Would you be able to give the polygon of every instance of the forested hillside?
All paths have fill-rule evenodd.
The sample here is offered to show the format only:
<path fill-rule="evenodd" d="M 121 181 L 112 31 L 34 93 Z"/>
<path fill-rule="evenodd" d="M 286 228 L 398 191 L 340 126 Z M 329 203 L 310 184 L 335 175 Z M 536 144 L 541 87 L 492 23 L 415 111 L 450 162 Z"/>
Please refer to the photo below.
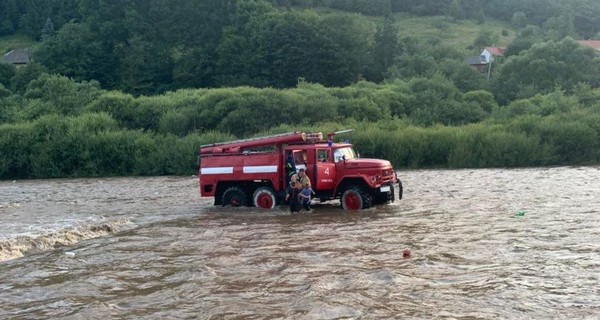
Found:
<path fill-rule="evenodd" d="M 465 74 L 463 59 L 469 55 L 477 55 L 483 46 L 500 45 L 501 30 L 490 28 L 489 22 L 497 19 L 506 23 L 506 32 L 514 33 L 521 28 L 532 25 L 526 34 L 519 37 L 519 49 L 527 48 L 526 37 L 536 42 L 559 41 L 568 36 L 578 40 L 592 38 L 600 32 L 600 3 L 596 1 L 539 0 L 521 1 L 491 0 L 416 1 L 400 0 L 278 0 L 264 1 L 255 0 L 235 1 L 186 0 L 175 3 L 162 0 L 99 1 L 93 0 L 0 0 L 0 35 L 23 33 L 41 42 L 33 57 L 51 73 L 57 73 L 79 81 L 97 80 L 104 89 L 116 89 L 135 94 L 155 94 L 182 88 L 201 88 L 245 85 L 259 87 L 287 88 L 295 86 L 299 78 L 329 86 L 345 86 L 362 79 L 379 82 L 387 78 L 426 76 L 439 71 L 452 78 L 472 78 L 471 82 L 481 82 L 477 75 Z M 479 23 L 480 34 L 474 35 L 469 48 L 441 41 L 454 24 L 473 22 Z M 438 37 L 429 36 L 416 30 L 405 32 L 398 27 L 407 15 L 420 16 L 446 16 L 445 21 L 431 20 Z"/>
<path fill-rule="evenodd" d="M 559 0 L 487 1 L 472 0 L 430 1 L 394 0 L 184 0 L 180 1 L 148 0 L 0 0 L 0 48 L 13 49 L 22 44 L 32 50 L 32 62 L 23 68 L 0 62 L 0 178 L 62 177 L 67 176 L 193 174 L 199 144 L 263 133 L 296 130 L 329 130 L 348 127 L 359 128 L 352 138 L 363 155 L 384 157 L 403 167 L 465 167 L 582 164 L 600 162 L 600 58 L 593 48 L 579 45 L 575 40 L 600 38 L 600 2 Z M 506 46 L 506 54 L 483 73 L 469 67 L 464 59 L 479 54 L 485 46 Z"/>

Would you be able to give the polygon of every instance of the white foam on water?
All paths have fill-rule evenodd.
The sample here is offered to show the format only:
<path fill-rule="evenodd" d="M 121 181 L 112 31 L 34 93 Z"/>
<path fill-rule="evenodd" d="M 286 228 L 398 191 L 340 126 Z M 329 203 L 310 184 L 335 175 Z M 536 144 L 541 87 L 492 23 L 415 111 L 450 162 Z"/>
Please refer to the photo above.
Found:
<path fill-rule="evenodd" d="M 121 219 L 113 221 L 94 224 L 84 223 L 77 227 L 60 230 L 44 234 L 38 234 L 32 233 L 27 235 L 21 234 L 13 238 L 0 240 L 0 261 L 4 261 L 22 257 L 29 252 L 42 252 L 52 250 L 61 246 L 70 246 L 84 240 L 96 238 L 111 234 L 123 229 L 132 222 L 127 219 Z"/>

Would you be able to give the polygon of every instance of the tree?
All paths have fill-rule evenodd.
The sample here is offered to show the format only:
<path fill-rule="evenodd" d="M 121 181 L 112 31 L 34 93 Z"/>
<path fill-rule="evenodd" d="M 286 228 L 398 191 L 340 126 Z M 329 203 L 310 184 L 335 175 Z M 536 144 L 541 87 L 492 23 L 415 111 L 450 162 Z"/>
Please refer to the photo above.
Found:
<path fill-rule="evenodd" d="M 525 13 L 521 11 L 519 11 L 514 13 L 511 19 L 511 23 L 514 27 L 519 28 L 523 28 L 527 25 L 528 21 L 527 17 Z"/>
<path fill-rule="evenodd" d="M 11 78 L 15 75 L 16 69 L 12 64 L 2 63 L 0 63 L 0 84 L 2 84 L 7 87 L 10 85 Z"/>
<path fill-rule="evenodd" d="M 362 70 L 369 46 L 369 33 L 363 29 L 364 20 L 357 16 L 320 17 L 315 11 L 277 11 L 263 2 L 239 2 L 234 24 L 225 29 L 222 41 L 218 49 L 218 84 L 227 86 L 248 85 L 260 87 L 270 86 L 281 87 L 292 87 L 297 85 L 300 79 L 332 86 L 345 85 L 357 80 Z"/>
<path fill-rule="evenodd" d="M 480 0 L 460 0 L 460 7 L 465 17 L 465 18 L 469 18 L 474 19 L 479 23 L 485 22 L 485 15 L 483 11 L 483 7 Z"/>
<path fill-rule="evenodd" d="M 543 41 L 541 32 L 540 28 L 535 26 L 530 25 L 519 31 L 516 38 L 508 45 L 505 51 L 505 57 L 518 54 L 522 51 L 530 48 L 537 42 Z"/>
<path fill-rule="evenodd" d="M 43 36 L 48 36 L 54 34 L 55 30 L 54 28 L 54 24 L 50 18 L 47 18 L 46 22 L 44 25 L 44 26 L 41 31 Z"/>
<path fill-rule="evenodd" d="M 244 85 L 264 86 L 268 84 L 264 75 L 268 70 L 265 57 L 266 55 L 265 48 L 260 46 L 262 41 L 260 38 L 265 30 L 264 24 L 269 22 L 268 15 L 273 9 L 267 2 L 251 0 L 253 1 L 242 1 L 237 3 L 235 15 L 232 24 L 224 29 L 222 39 L 217 49 L 218 60 L 217 61 L 218 72 L 216 76 L 218 84 L 228 86 Z"/>
<path fill-rule="evenodd" d="M 476 38 L 474 39 L 473 46 L 480 49 L 485 47 L 494 45 L 498 40 L 498 35 L 493 32 L 485 28 L 480 30 Z"/>
<path fill-rule="evenodd" d="M 583 39 L 590 39 L 600 32 L 600 3 L 594 0 L 581 0 L 572 3 L 568 1 L 566 4 L 571 6 L 574 26 L 578 34 L 580 34 Z"/>
<path fill-rule="evenodd" d="M 476 90 L 474 91 L 469 91 L 463 95 L 463 101 L 475 103 L 479 105 L 485 112 L 490 113 L 498 107 L 498 106 L 493 96 L 489 91 L 483 90 Z"/>
<path fill-rule="evenodd" d="M 412 13 L 418 15 L 442 15 L 447 11 L 450 4 L 451 0 L 392 0 L 391 2 L 392 10 L 395 12 L 403 12 Z"/>
<path fill-rule="evenodd" d="M 379 16 L 383 16 L 391 13 L 392 9 L 390 0 L 355 0 L 354 5 L 354 11 L 362 13 L 368 15 Z"/>
<path fill-rule="evenodd" d="M 217 62 L 217 56 L 216 49 L 212 49 L 209 47 L 201 46 L 199 47 L 185 49 L 180 52 L 180 56 L 174 59 L 173 72 L 173 80 L 178 88 L 203 88 L 216 86 Z"/>
<path fill-rule="evenodd" d="M 462 11 L 461 5 L 459 0 L 452 0 L 448 10 L 448 14 L 455 22 L 464 18 L 464 14 Z"/>
<path fill-rule="evenodd" d="M 205 0 L 203 1 L 187 1 L 173 8 L 174 30 L 168 37 L 175 40 L 171 45 L 171 50 L 173 62 L 173 79 L 177 88 L 192 87 L 213 87 L 217 85 L 215 78 L 217 74 L 217 49 L 223 35 L 224 28 L 232 23 L 236 8 L 234 0 L 211 1 Z"/>
<path fill-rule="evenodd" d="M 27 88 L 27 86 L 31 81 L 36 79 L 48 71 L 44 66 L 40 64 L 35 62 L 31 62 L 24 67 L 16 69 L 15 75 L 11 79 L 11 91 L 18 93 L 23 93 Z"/>
<path fill-rule="evenodd" d="M 569 91 L 579 82 L 588 82 L 594 85 L 600 85 L 600 67 L 595 58 L 595 51 L 591 48 L 581 46 L 570 37 L 558 42 L 551 41 L 537 44 L 517 55 L 509 57 L 499 70 L 493 85 L 494 94 L 502 105 L 517 98 L 526 98 L 538 93 L 546 93 L 554 91 L 558 87 Z"/>
<path fill-rule="evenodd" d="M 28 84 L 27 89 L 23 94 L 23 98 L 27 101 L 18 111 L 20 120 L 31 120 L 36 119 L 45 114 L 70 115 L 78 114 L 83 107 L 98 97 L 99 91 L 96 83 L 77 83 L 63 76 L 43 74 L 33 80 Z"/>
<path fill-rule="evenodd" d="M 337 63 L 337 69 L 332 71 L 332 83 L 336 85 L 347 84 L 355 81 L 364 76 L 371 61 L 370 53 L 370 49 L 373 45 L 373 24 L 366 18 L 358 14 L 335 14 L 324 16 L 319 22 L 320 27 L 329 39 L 333 42 L 333 46 L 341 49 L 336 53 Z"/>
<path fill-rule="evenodd" d="M 81 16 L 78 10 L 79 4 L 84 1 L 78 0 L 52 0 L 51 3 L 52 21 L 56 30 L 60 29 L 63 25 L 71 21 L 81 22 Z"/>
<path fill-rule="evenodd" d="M 342 53 L 345 48 L 338 46 L 326 30 L 321 27 L 319 17 L 313 12 L 298 13 L 292 12 L 287 12 L 280 15 L 275 15 L 271 21 L 275 23 L 265 31 L 262 47 L 266 48 L 267 63 L 272 66 L 272 83 L 277 86 L 289 87 L 294 86 L 298 83 L 298 79 L 302 78 L 309 82 L 321 83 L 327 85 L 344 85 L 350 82 L 349 76 L 340 76 L 340 72 L 345 74 L 349 66 Z"/>
<path fill-rule="evenodd" d="M 139 37 L 129 39 L 127 44 L 119 49 L 117 53 L 120 57 L 120 65 L 119 74 L 120 78 L 119 85 L 123 91 L 132 93 L 136 95 L 143 94 L 157 94 L 171 89 L 170 84 L 172 84 L 172 61 L 168 51 L 162 46 L 160 42 L 154 42 L 146 41 Z"/>
<path fill-rule="evenodd" d="M 429 126 L 439 123 L 449 125 L 458 125 L 475 122 L 479 121 L 485 117 L 485 113 L 480 105 L 473 103 L 466 104 L 461 101 L 461 94 L 451 81 L 436 73 L 433 77 L 423 78 L 414 78 L 409 81 L 411 96 L 407 104 L 408 105 L 407 112 L 410 118 L 420 125 Z"/>
<path fill-rule="evenodd" d="M 119 50 L 127 45 L 130 34 L 130 29 L 127 23 L 127 14 L 131 14 L 135 15 L 135 5 L 140 1 L 106 0 L 86 0 L 80 2 L 78 8 L 83 20 L 81 23 L 82 37 L 89 39 L 90 44 L 81 44 L 88 49 L 81 58 L 81 64 L 90 65 L 91 68 L 86 72 L 88 75 L 86 79 L 99 81 L 104 88 L 113 89 L 119 87 L 120 75 L 120 57 L 117 53 Z M 69 24 L 77 24 L 77 21 L 73 21 Z M 76 38 L 77 34 L 72 37 Z"/>
<path fill-rule="evenodd" d="M 22 29 L 30 36 L 35 39 L 39 39 L 42 33 L 43 28 L 47 18 L 50 17 L 51 13 L 50 2 L 45 0 L 23 0 L 23 4 L 26 9 L 25 13 L 21 16 L 20 25 Z"/>
<path fill-rule="evenodd" d="M 47 67 L 51 72 L 60 74 L 74 79 L 78 81 L 89 80 L 96 80 L 109 88 L 112 84 L 116 83 L 115 69 L 116 63 L 114 54 L 107 52 L 103 45 L 87 24 L 80 24 L 71 22 L 62 27 L 55 36 L 47 37 L 43 42 L 39 48 L 34 54 L 37 61 Z"/>
<path fill-rule="evenodd" d="M 19 16 L 18 9 L 15 0 L 7 0 L 3 1 L 0 1 L 0 35 L 7 34 L 11 34 L 15 31 L 18 26 Z"/>
<path fill-rule="evenodd" d="M 579 38 L 573 22 L 573 17 L 562 15 L 557 17 L 553 17 L 547 20 L 543 25 L 546 31 L 546 39 L 558 41 L 566 37 Z"/>
<path fill-rule="evenodd" d="M 487 84 L 485 80 L 485 75 L 473 69 L 461 61 L 447 58 L 439 62 L 439 70 L 459 88 L 463 92 L 481 89 L 484 89 Z"/>
<path fill-rule="evenodd" d="M 383 26 L 378 28 L 375 34 L 372 52 L 373 60 L 373 69 L 371 73 L 370 79 L 377 82 L 383 80 L 383 75 L 392 65 L 396 56 L 400 54 L 399 31 L 391 17 L 386 17 Z"/>

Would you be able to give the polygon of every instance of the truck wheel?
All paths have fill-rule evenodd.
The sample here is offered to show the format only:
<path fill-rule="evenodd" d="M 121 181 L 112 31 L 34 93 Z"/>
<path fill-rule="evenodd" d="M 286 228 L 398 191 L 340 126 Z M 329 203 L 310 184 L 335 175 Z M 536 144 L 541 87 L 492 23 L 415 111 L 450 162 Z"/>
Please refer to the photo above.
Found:
<path fill-rule="evenodd" d="M 267 187 L 260 187 L 253 193 L 253 202 L 254 206 L 266 209 L 271 209 L 275 207 L 276 202 L 276 198 L 274 192 L 271 188 Z"/>
<path fill-rule="evenodd" d="M 233 207 L 237 207 L 242 206 L 246 204 L 246 195 L 242 189 L 238 187 L 230 187 L 224 191 L 222 198 L 222 204 L 223 206 L 227 206 L 229 205 Z"/>
<path fill-rule="evenodd" d="M 341 206 L 343 210 L 355 210 L 366 209 L 371 206 L 371 200 L 370 196 L 365 193 L 360 187 L 355 186 L 351 186 L 342 194 L 340 202 L 341 202 Z"/>

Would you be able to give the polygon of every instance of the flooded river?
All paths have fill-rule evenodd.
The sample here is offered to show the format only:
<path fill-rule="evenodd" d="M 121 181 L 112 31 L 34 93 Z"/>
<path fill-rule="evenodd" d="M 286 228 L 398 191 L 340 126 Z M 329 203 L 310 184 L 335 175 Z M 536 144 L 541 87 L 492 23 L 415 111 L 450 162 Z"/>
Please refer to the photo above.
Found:
<path fill-rule="evenodd" d="M 547 319 L 599 319 L 600 313 L 600 167 L 562 167 L 558 168 L 459 170 L 426 170 L 398 172 L 405 185 L 404 199 L 388 206 L 381 206 L 357 213 L 343 212 L 337 201 L 313 206 L 314 212 L 290 215 L 284 207 L 269 212 L 252 208 L 225 208 L 212 206 L 212 200 L 199 198 L 195 177 L 176 177 L 0 181 L 0 319 L 173 319 L 407 319 L 453 318 L 470 319 L 526 318 Z M 406 248 L 412 255 L 403 257 Z"/>

